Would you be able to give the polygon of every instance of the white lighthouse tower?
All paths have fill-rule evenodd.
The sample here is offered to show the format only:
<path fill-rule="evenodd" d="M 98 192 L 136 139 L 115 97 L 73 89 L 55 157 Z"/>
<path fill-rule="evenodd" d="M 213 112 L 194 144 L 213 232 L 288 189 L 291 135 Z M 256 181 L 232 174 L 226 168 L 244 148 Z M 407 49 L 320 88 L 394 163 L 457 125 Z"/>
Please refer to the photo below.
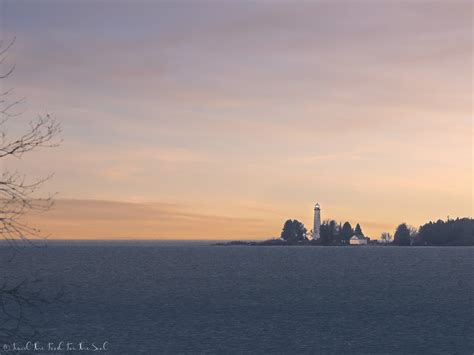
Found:
<path fill-rule="evenodd" d="M 321 215 L 321 211 L 319 203 L 316 203 L 314 210 L 314 217 L 313 236 L 312 235 L 314 241 L 320 238 Z"/>

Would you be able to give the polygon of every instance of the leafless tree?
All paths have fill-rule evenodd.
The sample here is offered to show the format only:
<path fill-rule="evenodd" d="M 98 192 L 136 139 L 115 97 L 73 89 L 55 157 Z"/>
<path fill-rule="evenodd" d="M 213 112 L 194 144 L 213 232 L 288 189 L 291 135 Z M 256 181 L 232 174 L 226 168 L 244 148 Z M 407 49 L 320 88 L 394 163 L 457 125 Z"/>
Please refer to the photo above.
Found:
<path fill-rule="evenodd" d="M 380 238 L 383 243 L 389 243 L 391 242 L 393 238 L 391 234 L 387 232 L 384 232 L 382 233 Z"/>
<path fill-rule="evenodd" d="M 25 220 L 25 216 L 33 210 L 48 210 L 53 204 L 52 196 L 41 198 L 37 196 L 37 191 L 50 176 L 33 181 L 29 181 L 25 176 L 15 171 L 4 170 L 0 175 L 0 238 L 5 240 L 0 247 L 15 250 L 20 244 L 29 243 L 42 236 L 39 230 L 29 225 Z M 14 111 L 24 99 L 14 99 L 13 89 L 6 89 L 1 85 L 0 96 L 0 163 L 9 159 L 20 158 L 25 154 L 44 147 L 53 147 L 59 144 L 60 125 L 51 115 L 40 116 L 31 122 L 22 134 L 12 136 L 8 134 L 7 126 L 13 120 L 18 120 L 22 116 Z M 18 279 L 17 277 L 8 279 L 8 270 L 3 270 L 0 280 L 0 340 L 7 340 L 14 335 L 29 334 L 34 330 L 24 313 L 31 307 L 35 308 L 45 303 L 53 300 L 42 295 L 41 288 L 36 287 L 39 279 L 27 277 Z M 0 83 L 12 75 L 15 66 L 6 64 L 7 53 L 13 44 L 14 40 L 8 42 L 0 41 Z"/>
<path fill-rule="evenodd" d="M 27 181 L 25 176 L 15 171 L 5 171 L 1 172 L 0 181 L 0 234 L 9 244 L 15 246 L 20 242 L 30 242 L 33 238 L 40 237 L 39 231 L 35 228 L 31 227 L 25 222 L 24 217 L 30 210 L 46 210 L 50 208 L 53 202 L 51 196 L 44 198 L 38 198 L 35 193 L 50 176 L 34 181 Z M 60 125 L 51 115 L 40 116 L 35 120 L 30 122 L 24 133 L 18 136 L 9 137 L 6 125 L 12 120 L 20 116 L 13 110 L 22 100 L 12 99 L 12 89 L 5 89 L 0 92 L 0 159 L 20 158 L 25 154 L 42 147 L 53 147 L 59 144 L 57 137 L 60 132 Z M 4 64 L 7 51 L 14 41 L 4 45 L 0 40 L 0 64 Z M 13 72 L 14 66 L 9 66 L 0 75 L 0 79 L 7 79 Z"/>

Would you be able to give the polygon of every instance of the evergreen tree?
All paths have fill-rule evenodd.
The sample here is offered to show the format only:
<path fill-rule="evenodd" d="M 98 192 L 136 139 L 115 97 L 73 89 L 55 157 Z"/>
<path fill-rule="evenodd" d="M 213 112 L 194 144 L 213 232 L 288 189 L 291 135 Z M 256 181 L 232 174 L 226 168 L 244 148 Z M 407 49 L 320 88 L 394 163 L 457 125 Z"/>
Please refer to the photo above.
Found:
<path fill-rule="evenodd" d="M 336 245 L 339 241 L 339 226 L 336 221 L 332 220 L 331 220 L 330 224 L 331 236 L 332 243 L 336 243 Z"/>
<path fill-rule="evenodd" d="M 359 224 L 357 224 L 355 228 L 354 233 L 356 235 L 364 236 L 364 235 L 361 228 Z"/>
<path fill-rule="evenodd" d="M 350 223 L 346 221 L 342 227 L 341 234 L 341 239 L 347 243 L 348 243 L 350 239 L 354 234 L 354 232 Z"/>
<path fill-rule="evenodd" d="M 333 244 L 337 241 L 338 231 L 338 227 L 337 223 L 333 220 L 326 220 L 321 224 L 320 233 L 321 237 L 321 241 L 323 245 L 328 245 Z"/>
<path fill-rule="evenodd" d="M 395 233 L 394 238 L 394 242 L 392 242 L 396 245 L 405 246 L 409 246 L 410 244 L 410 230 L 407 225 L 408 224 L 404 223 L 398 226 Z"/>
<path fill-rule="evenodd" d="M 336 225 L 335 232 L 334 240 L 337 244 L 341 244 L 342 238 L 342 224 L 340 221 L 339 224 Z"/>
<path fill-rule="evenodd" d="M 449 219 L 446 221 L 439 220 L 436 222 L 429 222 L 420 227 L 417 240 L 417 244 L 426 245 L 474 245 L 474 219 L 467 218 L 455 219 L 457 220 Z"/>

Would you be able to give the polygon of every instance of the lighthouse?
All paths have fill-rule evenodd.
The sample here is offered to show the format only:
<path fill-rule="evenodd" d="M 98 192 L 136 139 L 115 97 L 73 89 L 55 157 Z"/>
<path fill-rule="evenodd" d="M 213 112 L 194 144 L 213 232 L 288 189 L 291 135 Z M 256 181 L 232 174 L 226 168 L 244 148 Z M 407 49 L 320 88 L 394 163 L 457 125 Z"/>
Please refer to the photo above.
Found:
<path fill-rule="evenodd" d="M 319 203 L 316 203 L 314 210 L 314 217 L 313 236 L 312 235 L 314 241 L 320 238 L 321 215 L 321 211 Z"/>

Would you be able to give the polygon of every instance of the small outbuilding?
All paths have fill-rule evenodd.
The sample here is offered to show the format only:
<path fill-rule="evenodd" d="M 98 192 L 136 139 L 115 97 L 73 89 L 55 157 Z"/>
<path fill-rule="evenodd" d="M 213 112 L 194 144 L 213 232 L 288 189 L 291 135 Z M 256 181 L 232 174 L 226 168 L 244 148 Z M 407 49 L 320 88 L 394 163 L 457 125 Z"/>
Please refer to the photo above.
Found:
<path fill-rule="evenodd" d="M 365 236 L 357 235 L 355 235 L 351 237 L 350 241 L 350 245 L 367 245 L 367 238 L 363 237 Z"/>

